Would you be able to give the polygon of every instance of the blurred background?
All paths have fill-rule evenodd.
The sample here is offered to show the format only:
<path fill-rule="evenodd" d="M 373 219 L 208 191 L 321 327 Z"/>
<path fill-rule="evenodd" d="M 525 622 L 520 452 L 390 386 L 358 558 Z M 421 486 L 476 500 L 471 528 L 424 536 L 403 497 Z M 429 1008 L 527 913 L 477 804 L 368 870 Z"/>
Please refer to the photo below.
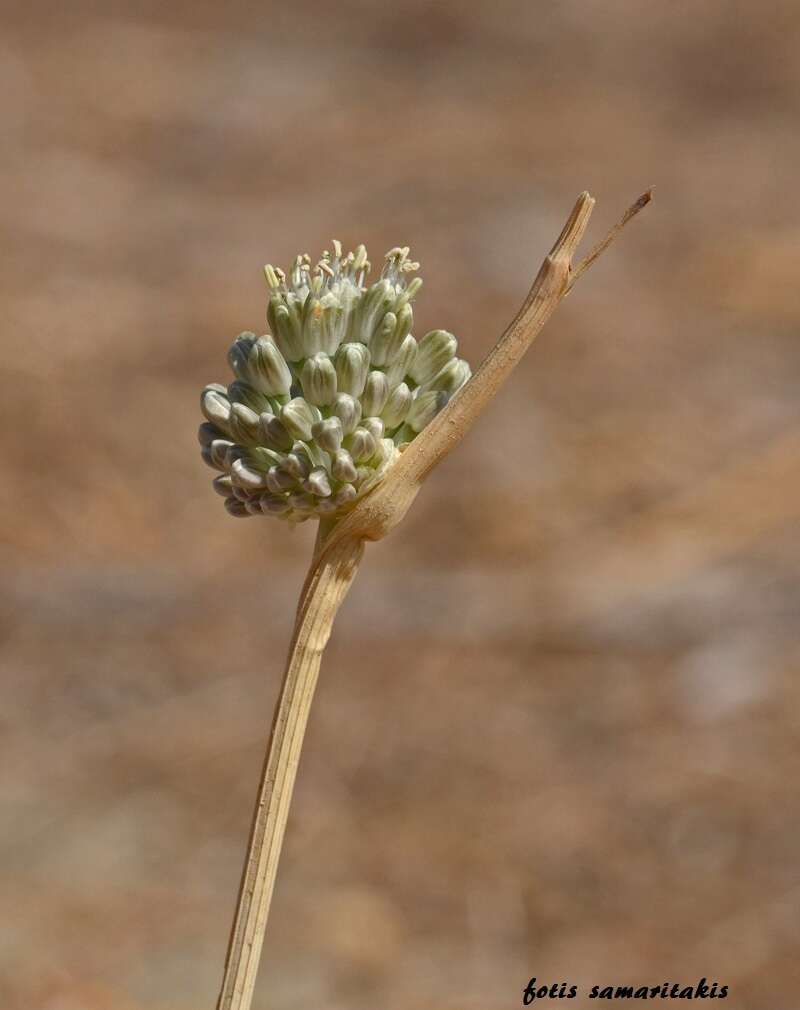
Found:
<path fill-rule="evenodd" d="M 590 243 L 650 184 L 657 199 L 572 293 L 477 428 L 429 482 L 401 529 L 369 552 L 326 654 L 288 831 L 254 1008 L 454 1010 L 516 1007 L 531 975 L 546 983 L 728 983 L 736 1010 L 798 1008 L 799 851 L 800 347 L 798 340 L 800 7 L 787 2 L 425 2 L 6 5 L 0 50 L 3 390 L 5 444 L 0 745 L 0 1006 L 5 1010 L 193 1010 L 214 1006 L 262 756 L 314 529 L 226 516 L 195 443 L 201 385 L 227 378 L 226 347 L 241 329 L 266 329 L 262 263 L 365 241 L 375 263 L 390 245 L 410 244 L 426 282 L 416 306 L 417 335 L 439 325 L 459 334 L 461 353 L 477 364 L 513 315 L 579 191 L 598 197 Z"/>

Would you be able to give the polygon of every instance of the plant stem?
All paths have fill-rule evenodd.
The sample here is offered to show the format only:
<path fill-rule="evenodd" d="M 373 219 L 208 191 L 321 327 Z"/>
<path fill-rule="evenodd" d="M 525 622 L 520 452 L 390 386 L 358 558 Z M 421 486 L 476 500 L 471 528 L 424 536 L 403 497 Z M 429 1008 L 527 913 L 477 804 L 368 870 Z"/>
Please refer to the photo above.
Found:
<path fill-rule="evenodd" d="M 300 598 L 290 652 L 261 781 L 217 1010 L 249 1010 L 299 757 L 322 656 L 336 614 L 354 578 L 367 540 L 379 540 L 401 521 L 429 473 L 456 446 L 501 387 L 532 342 L 579 276 L 605 251 L 624 226 L 651 200 L 650 190 L 637 200 L 603 241 L 573 270 L 572 260 L 589 221 L 595 200 L 586 192 L 580 195 L 558 239 L 545 259 L 520 310 L 474 376 L 426 428 L 423 436 L 412 441 L 381 483 L 356 504 L 352 512 L 336 522 L 321 520 L 311 566 Z"/>
<path fill-rule="evenodd" d="M 325 530 L 321 525 L 314 556 L 300 600 L 284 679 L 274 719 L 252 824 L 247 857 L 242 878 L 217 1010 L 249 1010 L 301 748 L 324 649 L 330 635 L 335 616 L 356 574 L 364 549 L 363 540 L 356 538 L 341 539 L 324 551 Z"/>

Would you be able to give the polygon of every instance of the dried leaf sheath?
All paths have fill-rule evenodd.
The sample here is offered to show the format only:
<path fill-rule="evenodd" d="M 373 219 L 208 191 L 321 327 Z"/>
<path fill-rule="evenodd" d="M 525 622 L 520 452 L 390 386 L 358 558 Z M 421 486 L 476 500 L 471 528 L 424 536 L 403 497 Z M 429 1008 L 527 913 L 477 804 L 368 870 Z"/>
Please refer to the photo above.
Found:
<path fill-rule="evenodd" d="M 344 539 L 322 554 L 315 554 L 300 604 L 283 684 L 275 715 L 252 826 L 248 851 L 217 1010 L 246 1010 L 250 1005 L 300 753 L 324 648 L 329 638 L 336 614 L 355 577 L 364 549 L 362 540 Z"/>

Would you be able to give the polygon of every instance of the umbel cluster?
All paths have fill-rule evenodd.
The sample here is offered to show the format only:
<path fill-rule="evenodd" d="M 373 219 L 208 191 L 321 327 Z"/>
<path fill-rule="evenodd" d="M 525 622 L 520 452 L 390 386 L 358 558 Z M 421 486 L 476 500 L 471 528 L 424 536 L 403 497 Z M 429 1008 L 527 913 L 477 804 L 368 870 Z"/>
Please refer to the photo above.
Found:
<path fill-rule="evenodd" d="M 343 514 L 384 475 L 402 450 L 425 427 L 472 374 L 467 363 L 457 357 L 457 339 L 445 330 L 433 330 L 418 340 L 414 338 L 412 301 L 423 283 L 420 278 L 407 279 L 420 265 L 409 260 L 409 248 L 390 249 L 379 280 L 365 286 L 370 266 L 364 245 L 345 255 L 335 240 L 313 269 L 308 255 L 298 256 L 288 274 L 267 264 L 265 274 L 270 293 L 267 316 L 270 333 L 260 336 L 248 331 L 237 336 L 227 357 L 236 379 L 227 386 L 212 383 L 202 391 L 201 408 L 206 420 L 198 429 L 203 460 L 219 473 L 212 485 L 224 497 L 227 510 L 234 516 L 271 515 L 294 522 Z"/>

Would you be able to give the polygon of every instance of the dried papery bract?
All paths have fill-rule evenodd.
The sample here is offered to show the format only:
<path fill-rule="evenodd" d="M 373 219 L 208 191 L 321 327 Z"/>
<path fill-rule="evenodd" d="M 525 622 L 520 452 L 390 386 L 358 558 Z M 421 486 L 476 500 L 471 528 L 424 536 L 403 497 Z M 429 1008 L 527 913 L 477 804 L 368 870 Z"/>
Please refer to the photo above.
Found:
<path fill-rule="evenodd" d="M 232 930 L 217 1010 L 249 1010 L 251 1001 L 297 766 L 322 655 L 336 614 L 354 578 L 367 541 L 380 540 L 401 521 L 430 472 L 457 445 L 500 388 L 574 282 L 612 242 L 622 227 L 652 199 L 649 190 L 628 210 L 621 221 L 587 257 L 573 268 L 572 261 L 588 223 L 595 200 L 586 192 L 579 197 L 557 241 L 542 264 L 522 308 L 475 374 L 400 454 L 376 485 L 345 514 L 321 519 L 314 554 L 300 598 L 286 671 L 274 719 L 251 830 L 249 846 Z"/>

